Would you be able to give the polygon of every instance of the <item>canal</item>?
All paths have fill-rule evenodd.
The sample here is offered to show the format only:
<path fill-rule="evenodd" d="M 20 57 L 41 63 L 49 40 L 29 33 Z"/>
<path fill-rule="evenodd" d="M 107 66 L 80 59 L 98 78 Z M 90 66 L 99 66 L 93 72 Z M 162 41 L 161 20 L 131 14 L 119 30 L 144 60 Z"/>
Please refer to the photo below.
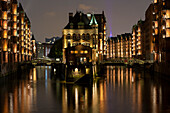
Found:
<path fill-rule="evenodd" d="M 92 84 L 81 84 L 77 85 L 69 84 L 62 84 L 57 78 L 58 75 L 51 73 L 52 68 L 48 66 L 36 66 L 38 67 L 22 72 L 18 72 L 18 74 L 8 77 L 4 78 L 0 78 L 0 113 L 170 113 L 170 82 L 167 80 L 153 74 L 136 69 L 128 68 L 121 66 L 105 66 L 104 71 L 104 77 L 100 78 L 95 78 Z"/>

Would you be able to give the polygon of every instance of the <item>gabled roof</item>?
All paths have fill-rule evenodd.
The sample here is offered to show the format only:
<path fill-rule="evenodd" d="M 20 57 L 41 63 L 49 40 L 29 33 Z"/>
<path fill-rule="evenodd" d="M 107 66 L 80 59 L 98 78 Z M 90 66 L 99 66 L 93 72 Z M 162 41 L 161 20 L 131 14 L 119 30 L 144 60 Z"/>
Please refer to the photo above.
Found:
<path fill-rule="evenodd" d="M 74 16 L 66 26 L 64 29 L 78 29 L 78 25 L 83 25 L 84 26 L 83 29 L 89 29 L 93 28 L 89 25 L 90 21 L 87 16 L 87 15 L 81 12 L 76 12 L 76 14 Z M 73 28 L 70 28 L 70 26 L 73 26 Z"/>

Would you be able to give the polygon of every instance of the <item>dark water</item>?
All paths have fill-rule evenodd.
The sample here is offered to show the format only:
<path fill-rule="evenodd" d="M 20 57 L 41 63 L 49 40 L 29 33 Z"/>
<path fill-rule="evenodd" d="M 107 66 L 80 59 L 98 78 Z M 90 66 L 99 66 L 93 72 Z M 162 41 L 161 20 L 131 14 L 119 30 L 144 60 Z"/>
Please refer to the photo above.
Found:
<path fill-rule="evenodd" d="M 142 72 L 137 71 L 123 67 L 107 66 L 105 70 L 105 74 L 106 78 L 96 78 L 92 84 L 84 85 L 77 85 L 61 84 L 59 80 L 55 77 L 51 75 L 51 67 L 47 67 L 37 67 L 28 71 L 23 72 L 20 76 L 12 77 L 5 79 L 0 79 L 0 113 L 62 113 L 100 113 L 170 113 L 170 82 L 157 76 L 150 74 Z"/>

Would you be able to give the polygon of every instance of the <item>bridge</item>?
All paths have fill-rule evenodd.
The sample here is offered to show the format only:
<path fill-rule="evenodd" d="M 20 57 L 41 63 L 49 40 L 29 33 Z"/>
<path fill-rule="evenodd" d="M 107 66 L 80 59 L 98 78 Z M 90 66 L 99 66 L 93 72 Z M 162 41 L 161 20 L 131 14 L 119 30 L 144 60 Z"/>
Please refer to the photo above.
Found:
<path fill-rule="evenodd" d="M 55 59 L 51 59 L 47 57 L 43 58 L 40 58 L 34 59 L 31 61 L 25 62 L 26 64 L 30 64 L 34 66 L 50 66 L 54 64 L 62 64 L 62 62 L 54 60 Z"/>
<path fill-rule="evenodd" d="M 145 60 L 135 59 L 113 59 L 115 60 L 110 60 L 102 62 L 100 63 L 103 64 L 111 64 L 124 65 L 128 65 L 141 64 L 139 65 L 147 64 L 151 64 L 154 62 L 151 60 L 147 60 L 143 61 Z"/>

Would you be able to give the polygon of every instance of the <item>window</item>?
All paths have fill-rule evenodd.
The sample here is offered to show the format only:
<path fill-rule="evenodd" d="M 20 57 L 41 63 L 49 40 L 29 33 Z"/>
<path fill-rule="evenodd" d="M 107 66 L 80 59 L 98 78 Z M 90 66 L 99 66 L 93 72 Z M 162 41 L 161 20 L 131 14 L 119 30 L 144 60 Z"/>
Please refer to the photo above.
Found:
<path fill-rule="evenodd" d="M 83 52 L 86 54 L 89 52 L 86 50 Z"/>
<path fill-rule="evenodd" d="M 70 40 L 68 40 L 68 46 L 70 46 Z"/>
<path fill-rule="evenodd" d="M 86 40 L 90 40 L 90 35 L 88 33 L 86 36 Z"/>
<path fill-rule="evenodd" d="M 157 3 L 157 0 L 154 0 L 154 3 Z"/>
<path fill-rule="evenodd" d="M 85 53 L 83 52 L 85 51 L 80 51 L 81 54 Z"/>
<path fill-rule="evenodd" d="M 96 44 L 96 37 L 94 33 L 93 36 L 93 44 Z"/>
<path fill-rule="evenodd" d="M 75 54 L 78 54 L 78 51 L 75 51 Z"/>
<path fill-rule="evenodd" d="M 73 34 L 73 40 L 75 41 L 79 41 L 80 39 L 80 34 L 76 35 L 77 34 Z"/>
<path fill-rule="evenodd" d="M 167 29 L 166 32 L 166 37 L 170 37 L 170 29 Z"/>
<path fill-rule="evenodd" d="M 71 54 L 74 54 L 74 51 L 71 51 Z"/>
<path fill-rule="evenodd" d="M 76 40 L 80 40 L 80 34 L 78 34 Z"/>
<path fill-rule="evenodd" d="M 71 23 L 70 24 L 70 28 L 73 29 L 73 25 L 75 24 Z"/>
<path fill-rule="evenodd" d="M 69 33 L 66 37 L 66 39 L 70 39 L 71 37 Z"/>
<path fill-rule="evenodd" d="M 76 40 L 76 34 L 73 34 L 73 40 Z"/>
<path fill-rule="evenodd" d="M 166 20 L 166 28 L 170 28 L 170 20 Z"/>
<path fill-rule="evenodd" d="M 83 33 L 82 38 L 84 41 L 86 37 L 85 38 L 85 34 L 84 35 Z"/>

